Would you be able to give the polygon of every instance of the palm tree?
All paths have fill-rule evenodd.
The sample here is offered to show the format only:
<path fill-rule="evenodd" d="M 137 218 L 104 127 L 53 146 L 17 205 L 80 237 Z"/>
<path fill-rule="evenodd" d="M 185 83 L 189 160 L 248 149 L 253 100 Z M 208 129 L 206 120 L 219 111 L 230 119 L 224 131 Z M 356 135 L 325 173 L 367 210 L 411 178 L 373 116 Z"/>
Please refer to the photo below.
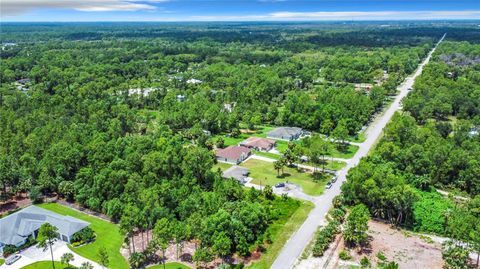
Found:
<path fill-rule="evenodd" d="M 48 223 L 43 223 L 45 224 L 42 224 L 39 230 L 37 239 L 38 243 L 37 247 L 45 249 L 44 250 L 44 251 L 48 248 L 50 248 L 51 255 L 52 261 L 52 268 L 55 269 L 55 265 L 54 260 L 52 246 L 56 241 L 59 234 L 57 233 L 58 229 L 54 226 Z"/>

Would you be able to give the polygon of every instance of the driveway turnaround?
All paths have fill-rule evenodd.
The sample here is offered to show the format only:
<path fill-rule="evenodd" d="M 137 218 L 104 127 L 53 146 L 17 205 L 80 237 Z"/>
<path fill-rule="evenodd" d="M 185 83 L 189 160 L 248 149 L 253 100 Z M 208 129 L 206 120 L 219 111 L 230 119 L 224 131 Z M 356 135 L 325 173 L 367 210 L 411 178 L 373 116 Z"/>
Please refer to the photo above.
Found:
<path fill-rule="evenodd" d="M 350 168 L 357 166 L 361 158 L 366 156 L 377 140 L 381 137 L 382 131 L 397 110 L 401 109 L 401 100 L 407 95 L 415 80 L 422 72 L 423 68 L 429 61 L 433 53 L 439 44 L 444 40 L 445 34 L 438 42 L 428 55 L 419 65 L 416 70 L 411 76 L 407 77 L 403 83 L 397 87 L 398 93 L 395 99 L 383 114 L 378 117 L 369 127 L 366 131 L 366 138 L 365 142 L 358 144 L 359 148 L 355 155 L 347 164 L 344 168 L 337 172 L 337 182 L 333 184 L 332 188 L 327 190 L 314 202 L 315 208 L 309 214 L 306 220 L 299 229 L 290 238 L 272 265 L 270 269 L 284 269 L 293 267 L 298 257 L 300 256 L 307 245 L 312 239 L 316 231 L 320 225 L 324 225 L 326 221 L 326 215 L 332 204 L 333 198 L 341 193 L 340 185 L 346 180 L 346 176 Z"/>
<path fill-rule="evenodd" d="M 21 258 L 17 261 L 11 265 L 3 264 L 0 269 L 18 269 L 33 263 L 41 261 L 51 261 L 51 254 L 49 249 L 44 251 L 43 248 L 37 248 L 36 246 L 32 246 L 20 252 Z M 71 251 L 68 247 L 64 241 L 58 241 L 52 246 L 53 250 L 54 261 L 60 261 L 63 254 L 68 252 L 74 254 L 74 260 L 70 264 L 79 268 L 83 262 L 88 262 L 93 265 L 93 268 L 98 269 L 102 268 L 100 265 L 77 254 Z"/>

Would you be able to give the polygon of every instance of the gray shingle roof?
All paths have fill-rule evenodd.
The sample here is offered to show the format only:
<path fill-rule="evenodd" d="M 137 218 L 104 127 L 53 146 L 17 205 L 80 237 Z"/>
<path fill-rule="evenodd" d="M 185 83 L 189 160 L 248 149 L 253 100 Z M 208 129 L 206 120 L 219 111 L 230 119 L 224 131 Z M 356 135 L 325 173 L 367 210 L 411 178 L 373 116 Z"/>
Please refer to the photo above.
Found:
<path fill-rule="evenodd" d="M 89 223 L 69 216 L 64 216 L 42 208 L 33 205 L 0 219 L 0 243 L 15 245 L 23 241 L 27 237 L 35 231 L 39 229 L 41 225 L 47 222 L 52 225 L 58 228 L 58 233 L 69 236 L 69 237 L 89 225 Z"/>
<path fill-rule="evenodd" d="M 295 127 L 280 127 L 268 132 L 267 136 L 270 137 L 289 137 L 299 135 L 303 132 L 301 128 Z"/>

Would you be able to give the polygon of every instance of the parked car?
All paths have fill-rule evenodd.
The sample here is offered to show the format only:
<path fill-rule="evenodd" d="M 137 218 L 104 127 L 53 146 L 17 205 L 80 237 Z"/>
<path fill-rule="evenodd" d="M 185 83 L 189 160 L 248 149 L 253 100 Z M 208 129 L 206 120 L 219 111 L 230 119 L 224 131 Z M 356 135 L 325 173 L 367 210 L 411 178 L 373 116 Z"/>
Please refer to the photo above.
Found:
<path fill-rule="evenodd" d="M 16 255 L 12 255 L 8 257 L 5 261 L 6 266 L 7 265 L 11 265 L 20 259 L 21 257 L 20 255 L 14 254 Z"/>
<path fill-rule="evenodd" d="M 329 181 L 326 185 L 326 189 L 330 189 L 332 187 L 332 183 L 330 182 Z"/>
<path fill-rule="evenodd" d="M 278 183 L 274 186 L 277 188 L 285 187 L 285 183 Z"/>
<path fill-rule="evenodd" d="M 335 174 L 332 178 L 331 182 L 333 183 L 337 181 L 337 177 Z"/>

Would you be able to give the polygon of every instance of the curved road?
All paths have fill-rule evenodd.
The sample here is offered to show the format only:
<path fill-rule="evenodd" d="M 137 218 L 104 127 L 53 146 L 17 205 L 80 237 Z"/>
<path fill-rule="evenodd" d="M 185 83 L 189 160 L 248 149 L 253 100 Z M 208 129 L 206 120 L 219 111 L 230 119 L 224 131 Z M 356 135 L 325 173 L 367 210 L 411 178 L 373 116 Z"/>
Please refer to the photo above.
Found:
<path fill-rule="evenodd" d="M 398 86 L 398 94 L 393 102 L 388 109 L 373 122 L 366 131 L 366 135 L 367 139 L 363 143 L 359 144 L 359 149 L 351 160 L 347 164 L 344 168 L 337 173 L 338 180 L 333 186 L 317 199 L 315 199 L 315 208 L 309 214 L 306 220 L 298 230 L 291 236 L 270 268 L 275 269 L 279 269 L 292 268 L 297 259 L 302 253 L 304 249 L 308 244 L 319 226 L 325 224 L 325 217 L 332 204 L 333 198 L 341 193 L 340 186 L 345 181 L 348 170 L 357 165 L 362 157 L 366 156 L 377 140 L 381 137 L 382 131 L 397 110 L 401 109 L 401 100 L 408 94 L 409 90 L 413 85 L 415 78 L 420 75 L 424 67 L 429 61 L 433 53 L 437 47 L 443 40 L 446 34 L 445 33 L 425 59 L 421 62 L 416 70 L 411 76 L 407 77 L 403 83 Z"/>

